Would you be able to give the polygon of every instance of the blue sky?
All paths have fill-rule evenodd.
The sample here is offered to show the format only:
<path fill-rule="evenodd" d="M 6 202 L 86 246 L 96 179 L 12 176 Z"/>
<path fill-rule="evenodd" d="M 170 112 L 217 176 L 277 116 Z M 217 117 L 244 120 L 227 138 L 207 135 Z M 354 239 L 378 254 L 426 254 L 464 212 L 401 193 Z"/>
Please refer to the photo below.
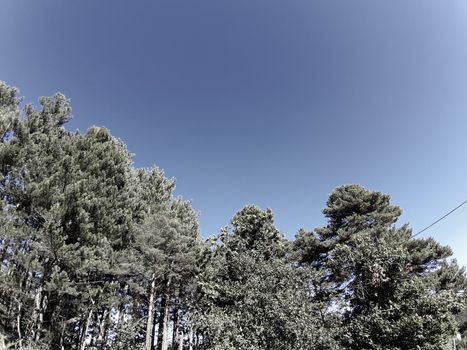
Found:
<path fill-rule="evenodd" d="M 467 3 L 463 0 L 313 0 L 201 0 L 197 1 L 161 0 L 120 1 L 4 0 L 0 9 L 0 79 L 19 88 L 26 101 L 36 101 L 38 97 L 61 91 L 71 99 L 74 117 L 68 128 L 84 131 L 91 125 L 106 126 L 116 136 L 123 139 L 135 156 L 136 167 L 157 165 L 177 180 L 177 193 L 190 200 L 199 212 L 203 236 L 215 233 L 245 204 L 252 203 L 273 209 L 278 227 L 291 239 L 300 227 L 310 229 L 325 224 L 321 211 L 331 190 L 340 184 L 355 183 L 390 194 L 394 203 L 400 205 L 404 212 L 401 223 L 408 222 L 417 232 L 467 198 Z M 460 262 L 467 266 L 467 209 L 466 205 L 423 234 L 451 246 Z"/>

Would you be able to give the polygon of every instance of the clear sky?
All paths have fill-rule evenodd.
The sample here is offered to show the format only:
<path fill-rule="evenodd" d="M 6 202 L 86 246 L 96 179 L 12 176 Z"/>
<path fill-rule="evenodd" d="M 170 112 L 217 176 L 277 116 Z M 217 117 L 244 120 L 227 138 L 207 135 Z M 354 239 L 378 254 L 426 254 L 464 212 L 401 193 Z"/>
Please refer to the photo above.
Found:
<path fill-rule="evenodd" d="M 467 2 L 463 0 L 195 0 L 139 0 L 135 1 L 99 0 L 64 1 L 60 0 L 3 0 L 0 6 L 0 79 L 19 88 L 26 101 L 36 101 L 39 96 L 61 91 L 71 98 L 74 117 L 68 128 L 84 131 L 91 125 L 106 126 L 116 136 L 123 139 L 135 156 L 134 161 L 136 167 L 157 165 L 177 181 L 177 193 L 192 201 L 199 212 L 203 236 L 215 233 L 246 203 L 273 208 L 278 226 L 290 239 L 301 226 L 310 230 L 325 223 L 321 211 L 331 190 L 340 184 L 355 183 L 390 194 L 404 212 L 401 222 L 409 222 L 416 232 L 426 226 L 467 198 Z M 467 204 L 422 235 L 450 245 L 461 263 L 467 266 Z"/>

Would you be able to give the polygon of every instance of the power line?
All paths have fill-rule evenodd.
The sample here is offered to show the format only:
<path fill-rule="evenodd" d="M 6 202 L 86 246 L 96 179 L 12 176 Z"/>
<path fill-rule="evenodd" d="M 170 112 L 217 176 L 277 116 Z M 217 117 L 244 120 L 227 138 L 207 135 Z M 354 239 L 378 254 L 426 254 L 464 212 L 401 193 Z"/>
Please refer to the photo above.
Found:
<path fill-rule="evenodd" d="M 433 226 L 437 223 L 439 222 L 461 207 L 465 204 L 467 203 L 467 200 L 464 201 L 456 207 L 434 222 L 420 231 L 413 235 L 412 234 L 412 238 L 420 234 Z"/>

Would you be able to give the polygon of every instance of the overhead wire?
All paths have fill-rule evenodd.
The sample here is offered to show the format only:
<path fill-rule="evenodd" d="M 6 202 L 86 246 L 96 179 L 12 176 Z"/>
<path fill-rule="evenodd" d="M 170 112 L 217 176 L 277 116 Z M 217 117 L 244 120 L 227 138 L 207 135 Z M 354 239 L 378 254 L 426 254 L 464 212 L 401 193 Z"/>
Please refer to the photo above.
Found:
<path fill-rule="evenodd" d="M 467 203 L 467 200 L 464 201 L 456 207 L 444 215 L 440 218 L 429 225 L 418 232 L 416 234 L 412 235 L 412 238 L 418 235 L 427 230 L 445 218 Z"/>

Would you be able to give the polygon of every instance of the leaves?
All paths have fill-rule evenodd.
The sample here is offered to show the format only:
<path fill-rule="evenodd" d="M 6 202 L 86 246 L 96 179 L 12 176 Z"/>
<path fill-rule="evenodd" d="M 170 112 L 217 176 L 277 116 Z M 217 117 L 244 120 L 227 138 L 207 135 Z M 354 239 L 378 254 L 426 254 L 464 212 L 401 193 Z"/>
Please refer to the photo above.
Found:
<path fill-rule="evenodd" d="M 197 216 L 190 203 L 172 195 L 175 183 L 158 168 L 133 169 L 131 155 L 124 144 L 104 128 L 92 127 L 85 134 L 65 130 L 72 113 L 69 101 L 61 94 L 40 98 L 38 108 L 28 104 L 21 112 L 17 90 L 0 82 L 0 328 L 10 343 L 36 348 L 95 349 L 124 349 L 157 348 L 214 349 L 280 350 L 325 349 L 442 349 L 454 334 L 458 320 L 461 332 L 466 330 L 464 313 L 456 322 L 455 315 L 465 309 L 466 271 L 450 260 L 451 250 L 432 239 L 412 239 L 409 225 L 395 226 L 402 210 L 391 203 L 388 195 L 367 190 L 357 185 L 340 186 L 331 193 L 323 212 L 329 223 L 309 233 L 301 229 L 290 243 L 275 226 L 273 212 L 249 204 L 233 216 L 229 226 L 204 242 L 200 238 Z"/>

